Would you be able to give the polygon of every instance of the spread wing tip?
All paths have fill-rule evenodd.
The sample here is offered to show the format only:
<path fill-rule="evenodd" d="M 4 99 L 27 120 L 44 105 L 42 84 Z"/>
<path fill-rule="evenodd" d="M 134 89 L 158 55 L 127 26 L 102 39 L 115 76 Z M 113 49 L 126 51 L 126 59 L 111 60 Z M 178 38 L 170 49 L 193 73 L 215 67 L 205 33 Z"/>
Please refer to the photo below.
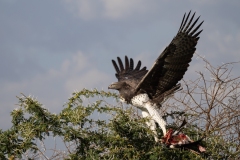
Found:
<path fill-rule="evenodd" d="M 117 57 L 117 62 L 114 60 L 112 60 L 112 63 L 116 71 L 116 75 L 117 75 L 129 72 L 130 73 L 132 71 L 139 71 L 137 72 L 142 73 L 144 72 L 138 72 L 140 71 L 146 71 L 146 67 L 141 68 L 141 61 L 139 60 L 137 64 L 135 70 L 134 67 L 134 62 L 132 58 L 129 59 L 128 56 L 125 56 L 125 65 L 124 67 L 123 62 L 120 57 Z M 118 61 L 118 65 L 117 63 Z"/>
<path fill-rule="evenodd" d="M 112 60 L 112 63 L 117 73 L 121 72 L 120 71 L 115 61 L 116 60 Z"/>
<path fill-rule="evenodd" d="M 185 13 L 180 26 L 179 31 L 180 33 L 184 27 L 185 26 L 188 19 L 191 13 L 191 9 L 187 16 L 185 20 L 186 13 Z"/>
<path fill-rule="evenodd" d="M 196 12 L 194 12 L 189 21 L 188 23 L 188 19 L 189 19 L 191 13 L 191 9 L 187 16 L 186 18 L 186 13 L 184 14 L 181 24 L 179 28 L 178 33 L 180 32 L 184 32 L 189 33 L 193 28 L 198 21 L 200 17 L 200 15 L 192 24 L 192 21 L 194 18 Z M 204 21 L 203 21 L 189 34 L 191 35 L 195 33 L 197 31 Z"/>

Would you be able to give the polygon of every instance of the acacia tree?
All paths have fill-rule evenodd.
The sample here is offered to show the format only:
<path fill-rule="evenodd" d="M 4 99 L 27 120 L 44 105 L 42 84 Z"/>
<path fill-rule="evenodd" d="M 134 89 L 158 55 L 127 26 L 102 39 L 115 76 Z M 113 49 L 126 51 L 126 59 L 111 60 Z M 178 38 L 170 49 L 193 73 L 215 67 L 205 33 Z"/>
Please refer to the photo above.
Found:
<path fill-rule="evenodd" d="M 37 99 L 23 95 L 19 97 L 19 107 L 11 112 L 13 126 L 8 130 L 4 131 L 0 131 L 0 153 L 1 159 L 14 158 L 36 159 L 40 158 L 49 159 L 220 159 L 235 158 L 239 155 L 240 143 L 240 132 L 239 120 L 240 116 L 239 103 L 239 77 L 231 77 L 231 66 L 233 63 L 224 64 L 215 68 L 207 61 L 203 59 L 206 65 L 207 73 L 199 72 L 199 78 L 193 81 L 183 81 L 184 89 L 178 94 L 166 102 L 161 110 L 166 113 L 164 117 L 168 123 L 168 128 L 177 128 L 184 118 L 189 122 L 182 132 L 188 135 L 195 141 L 204 135 L 203 145 L 207 148 L 207 152 L 203 154 L 197 154 L 193 153 L 188 150 L 170 149 L 160 143 L 155 143 L 152 131 L 145 124 L 146 118 L 142 118 L 138 115 L 138 111 L 135 107 L 124 105 L 118 101 L 118 96 L 114 93 L 102 91 L 84 89 L 81 91 L 73 93 L 73 95 L 64 106 L 64 109 L 58 114 L 51 113 L 40 104 Z M 53 137 L 58 138 L 54 143 L 59 144 L 60 139 L 64 147 L 60 149 L 58 145 L 48 149 L 45 144 L 48 137 Z M 158 130 L 159 138 L 163 137 L 160 129 Z M 206 79 L 208 72 L 213 78 Z"/>

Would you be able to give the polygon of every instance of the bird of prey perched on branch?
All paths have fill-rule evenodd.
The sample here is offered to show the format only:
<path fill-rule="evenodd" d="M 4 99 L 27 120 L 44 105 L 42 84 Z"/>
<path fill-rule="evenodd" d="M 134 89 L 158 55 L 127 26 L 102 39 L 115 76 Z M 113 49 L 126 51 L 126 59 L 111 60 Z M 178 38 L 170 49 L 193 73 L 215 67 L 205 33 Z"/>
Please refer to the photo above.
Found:
<path fill-rule="evenodd" d="M 111 60 L 116 71 L 116 77 L 119 81 L 111 84 L 108 88 L 118 90 L 120 94 L 120 99 L 125 102 L 133 105 L 139 108 L 142 112 L 143 117 L 150 117 L 151 119 L 147 124 L 156 135 L 156 126 L 155 122 L 157 122 L 161 128 L 165 137 L 167 132 L 166 129 L 166 122 L 162 117 L 162 113 L 159 112 L 159 109 L 168 96 L 172 95 L 175 92 L 180 89 L 180 85 L 178 83 L 183 77 L 188 68 L 190 62 L 196 49 L 196 46 L 199 39 L 199 34 L 203 31 L 201 30 L 199 31 L 200 26 L 202 25 L 203 21 L 200 24 L 196 25 L 198 21 L 200 16 L 194 21 L 195 12 L 191 17 L 191 10 L 186 17 L 184 13 L 184 16 L 182 22 L 176 36 L 175 36 L 171 42 L 158 57 L 150 70 L 147 70 L 146 67 L 141 68 L 141 61 L 138 62 L 135 68 L 134 66 L 134 62 L 132 58 L 125 57 L 125 67 L 123 64 L 122 60 L 117 56 L 118 65 L 115 60 Z M 158 141 L 157 135 L 154 140 Z"/>

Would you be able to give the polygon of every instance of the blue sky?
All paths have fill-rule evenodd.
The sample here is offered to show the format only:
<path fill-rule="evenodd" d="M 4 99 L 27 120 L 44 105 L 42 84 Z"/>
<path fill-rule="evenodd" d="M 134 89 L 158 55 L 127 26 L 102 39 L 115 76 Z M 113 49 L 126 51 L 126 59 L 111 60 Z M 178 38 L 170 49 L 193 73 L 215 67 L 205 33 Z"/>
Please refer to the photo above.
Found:
<path fill-rule="evenodd" d="M 118 56 L 123 57 L 127 55 L 137 60 L 142 60 L 143 65 L 145 65 L 149 68 L 162 51 L 170 42 L 177 32 L 184 13 L 190 10 L 195 11 L 197 16 L 201 15 L 200 20 L 204 20 L 203 29 L 197 48 L 197 53 L 203 56 L 214 65 L 235 61 L 240 61 L 240 0 L 227 1 L 221 0 L 212 0 L 192 1 L 188 0 L 180 1 L 154 0 L 53 0 L 30 1 L 32 0 L 0 0 L 0 64 L 0 100 L 1 104 L 0 121 L 0 128 L 7 129 L 11 124 L 11 120 L 9 115 L 12 109 L 16 108 L 17 98 L 21 93 L 34 96 L 52 112 L 59 112 L 63 105 L 74 90 L 80 90 L 85 87 L 89 89 L 94 88 L 103 89 L 107 90 L 107 86 L 114 81 L 116 81 L 111 61 Z M 203 68 L 203 63 L 195 56 L 184 79 L 191 79 L 196 75 L 195 71 L 201 71 Z M 238 73 L 237 65 L 233 72 Z"/>

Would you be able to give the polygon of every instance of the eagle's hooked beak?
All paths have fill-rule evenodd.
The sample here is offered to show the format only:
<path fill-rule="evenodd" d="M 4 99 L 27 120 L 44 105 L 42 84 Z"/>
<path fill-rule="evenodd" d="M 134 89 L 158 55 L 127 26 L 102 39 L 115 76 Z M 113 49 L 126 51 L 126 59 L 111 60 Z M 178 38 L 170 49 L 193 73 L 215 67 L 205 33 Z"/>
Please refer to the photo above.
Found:
<path fill-rule="evenodd" d="M 112 84 L 108 86 L 108 89 L 116 89 L 116 83 L 112 83 Z"/>
<path fill-rule="evenodd" d="M 112 89 L 119 90 L 123 87 L 126 87 L 127 83 L 126 85 L 126 82 L 122 81 L 123 82 L 115 82 L 108 86 L 108 89 Z"/>

